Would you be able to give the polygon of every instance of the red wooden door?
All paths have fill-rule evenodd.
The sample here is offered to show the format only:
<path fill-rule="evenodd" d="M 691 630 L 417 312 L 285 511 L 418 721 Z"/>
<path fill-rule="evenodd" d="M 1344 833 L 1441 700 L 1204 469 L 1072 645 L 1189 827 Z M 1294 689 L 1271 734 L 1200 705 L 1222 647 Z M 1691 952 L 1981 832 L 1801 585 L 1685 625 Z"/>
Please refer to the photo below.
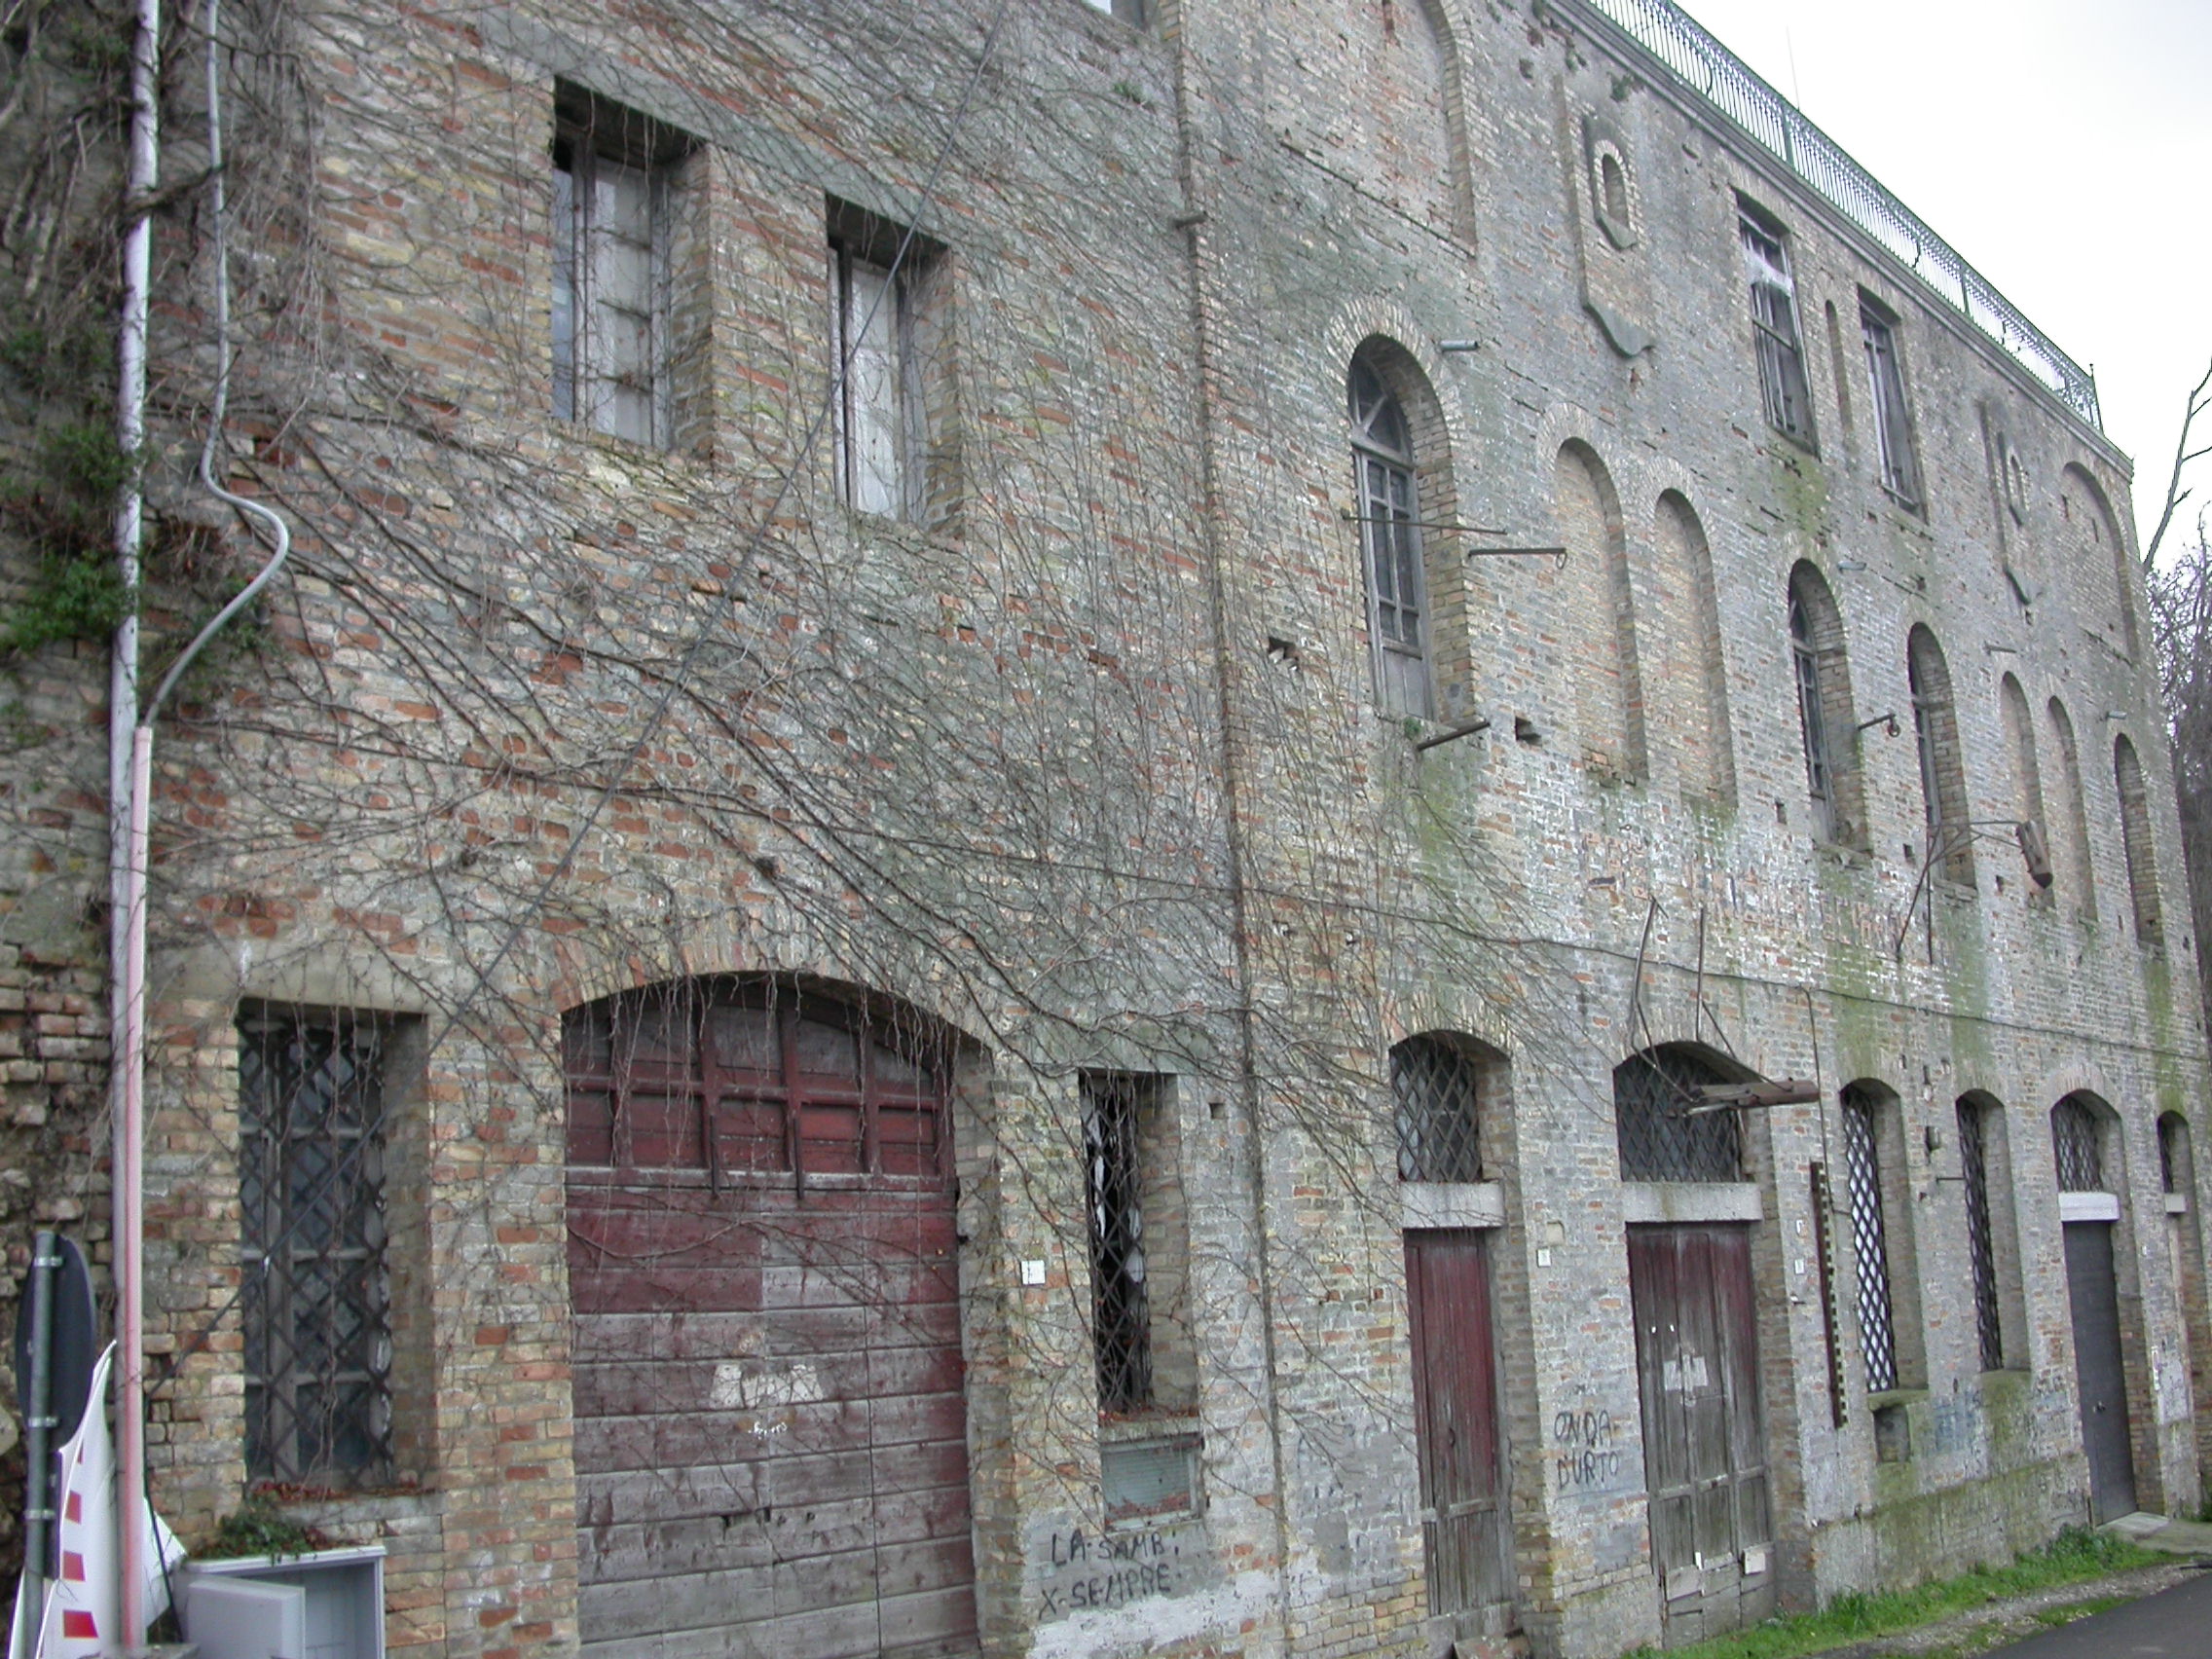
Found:
<path fill-rule="evenodd" d="M 1771 1533 L 1749 1229 L 1741 1225 L 1630 1227 L 1629 1263 L 1636 1326 L 1654 1568 L 1660 1577 L 1669 1642 L 1688 1641 L 1760 1621 L 1774 1610 Z"/>
<path fill-rule="evenodd" d="M 716 981 L 607 1001 L 571 1014 L 566 1027 L 570 1127 L 567 1184 L 573 1331 L 581 1638 L 593 1659 L 969 1655 L 977 1646 L 959 1311 L 942 1054 L 862 1009 L 761 983 Z"/>
<path fill-rule="evenodd" d="M 1427 1577 L 1432 1614 L 1445 1615 L 1499 1606 L 1512 1600 L 1492 1314 L 1491 1272 L 1487 1234 L 1471 1230 L 1412 1231 L 1405 1234 L 1418 1452 Z"/>

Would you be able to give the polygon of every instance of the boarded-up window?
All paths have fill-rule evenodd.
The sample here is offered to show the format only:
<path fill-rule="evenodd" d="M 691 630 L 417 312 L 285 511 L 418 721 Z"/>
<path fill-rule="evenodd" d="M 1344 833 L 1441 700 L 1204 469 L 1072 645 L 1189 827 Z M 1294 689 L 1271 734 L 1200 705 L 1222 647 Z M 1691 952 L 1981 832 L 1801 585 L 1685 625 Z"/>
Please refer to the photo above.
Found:
<path fill-rule="evenodd" d="M 2019 832 L 2020 845 L 2030 860 L 2029 902 L 2048 903 L 2051 886 L 2034 880 L 2036 857 L 2048 860 L 2049 830 L 2046 816 L 2037 746 L 2027 699 L 2018 680 L 2009 672 L 2000 682 L 2000 703 L 2012 773 L 2014 817 L 2018 825 L 2032 827 Z M 2046 878 L 2053 874 L 2046 861 L 2042 869 Z"/>
<path fill-rule="evenodd" d="M 1555 506 L 1567 564 L 1555 591 L 1567 610 L 1558 624 L 1571 644 L 1567 664 L 1584 759 L 1596 770 L 1637 782 L 1648 775 L 1645 709 L 1622 510 L 1610 474 L 1595 452 L 1579 441 L 1562 447 L 1555 461 Z"/>
<path fill-rule="evenodd" d="M 2137 939 L 2144 946 L 2155 949 L 2162 947 L 2162 923 L 2157 861 L 2150 805 L 2140 763 L 2130 740 L 2123 735 L 2115 740 L 2115 772 L 2120 809 L 2122 837 Z"/>
<path fill-rule="evenodd" d="M 1974 878 L 1972 836 L 1953 690 L 1944 656 L 1931 630 L 1917 624 L 1908 635 L 1908 676 L 1928 836 L 1926 866 L 1951 880 L 1971 886 Z"/>
<path fill-rule="evenodd" d="M 2082 917 L 2093 922 L 2097 915 L 2096 885 L 2080 760 L 2073 724 L 2061 700 L 2052 697 L 2046 708 L 2060 764 L 2059 787 L 2063 796 L 2057 807 L 2059 867 L 2056 885 L 2060 892 L 2071 895 Z"/>
<path fill-rule="evenodd" d="M 1656 516 L 1660 615 L 1657 660 L 1646 663 L 1645 682 L 1668 725 L 1685 793 L 1723 805 L 1734 801 L 1735 779 L 1726 680 L 1711 552 L 1702 524 L 1684 497 L 1671 490 L 1660 497 Z M 1639 651 L 1650 656 L 1649 630 L 1645 630 Z"/>

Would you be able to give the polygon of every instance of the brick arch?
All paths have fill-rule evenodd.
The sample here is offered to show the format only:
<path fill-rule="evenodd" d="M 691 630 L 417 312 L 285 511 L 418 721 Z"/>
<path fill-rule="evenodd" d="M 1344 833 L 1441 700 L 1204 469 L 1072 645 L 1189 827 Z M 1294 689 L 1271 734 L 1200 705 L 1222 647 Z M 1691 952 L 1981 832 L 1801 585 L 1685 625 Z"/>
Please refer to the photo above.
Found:
<path fill-rule="evenodd" d="M 2064 466 L 2059 482 L 2061 534 L 2069 556 L 2061 568 L 2094 569 L 2100 557 L 2113 577 L 2112 598 L 2127 651 L 2132 657 L 2140 651 L 2139 627 L 2133 596 L 2135 578 L 2133 551 L 2107 491 L 2087 467 L 2077 461 Z"/>
<path fill-rule="evenodd" d="M 1944 653 L 1932 629 L 1918 622 L 1908 632 L 1906 657 L 1915 738 L 1918 750 L 1928 840 L 1923 866 L 1966 886 L 1974 884 L 1973 831 L 1954 684 Z"/>
<path fill-rule="evenodd" d="M 1868 826 L 1859 756 L 1858 719 L 1844 623 L 1830 584 L 1816 566 L 1802 559 L 1791 569 L 1784 594 L 1783 642 L 1799 716 L 1800 737 L 1816 834 L 1845 846 L 1866 847 Z"/>
<path fill-rule="evenodd" d="M 894 1597 L 901 1627 L 950 1651 L 973 1643 L 977 1630 L 966 1357 L 976 1335 L 960 1301 L 959 1201 L 952 1158 L 960 1033 L 910 1004 L 842 982 L 758 974 L 664 977 L 569 1009 L 562 1020 L 570 1120 L 565 1193 L 573 1366 L 580 1633 L 584 1653 L 629 1651 L 641 1636 L 679 1650 L 828 1651 L 852 1622 L 879 1618 Z M 817 1453 L 830 1446 L 866 1470 L 861 1488 Z"/>
<path fill-rule="evenodd" d="M 2114 775 L 2120 815 L 2121 839 L 2137 940 L 2146 948 L 2160 949 L 2164 941 L 2159 875 L 2152 808 L 2144 770 L 2131 739 L 2122 732 L 2115 738 L 2113 754 Z"/>
<path fill-rule="evenodd" d="M 935 986 L 901 976 L 867 972 L 844 960 L 800 930 L 749 926 L 750 917 L 729 911 L 686 925 L 682 938 L 655 940 L 650 950 L 628 939 L 612 951 L 581 938 L 556 940 L 542 995 L 546 1006 L 565 1012 L 610 996 L 682 980 L 769 976 L 824 987 L 867 987 L 864 995 L 895 1000 L 955 1032 L 963 1053 L 981 1054 L 982 1046 L 972 1025 L 974 1011 L 949 1005 Z"/>
<path fill-rule="evenodd" d="M 1588 440 L 1570 436 L 1557 449 L 1553 469 L 1553 506 L 1567 563 L 1565 571 L 1544 571 L 1537 579 L 1552 587 L 1566 638 L 1572 642 L 1567 663 L 1574 682 L 1568 693 L 1576 713 L 1576 734 L 1584 759 L 1594 768 L 1636 783 L 1649 776 L 1644 693 L 1621 500 L 1610 470 Z"/>
<path fill-rule="evenodd" d="M 1331 26 L 1307 40 L 1294 66 L 1284 62 L 1277 118 L 1288 142 L 1352 182 L 1364 198 L 1433 236 L 1471 245 L 1474 235 L 1472 170 L 1468 145 L 1466 84 L 1458 39 L 1444 0 L 1364 0 L 1340 10 Z"/>
<path fill-rule="evenodd" d="M 2083 918 L 2094 923 L 2098 913 L 2094 861 L 2088 828 L 2087 803 L 2076 731 L 2063 700 L 2054 695 L 2047 702 L 2046 714 L 2051 732 L 2057 764 L 2053 786 L 2058 795 L 2055 855 L 2063 851 L 2062 890 Z"/>
<path fill-rule="evenodd" d="M 1645 681 L 1677 732 L 1683 793 L 1724 807 L 1735 804 L 1736 784 L 1732 732 L 1715 578 L 1707 530 L 1685 492 L 1671 486 L 1660 493 L 1653 510 L 1653 545 L 1657 551 L 1658 613 L 1644 633 Z"/>

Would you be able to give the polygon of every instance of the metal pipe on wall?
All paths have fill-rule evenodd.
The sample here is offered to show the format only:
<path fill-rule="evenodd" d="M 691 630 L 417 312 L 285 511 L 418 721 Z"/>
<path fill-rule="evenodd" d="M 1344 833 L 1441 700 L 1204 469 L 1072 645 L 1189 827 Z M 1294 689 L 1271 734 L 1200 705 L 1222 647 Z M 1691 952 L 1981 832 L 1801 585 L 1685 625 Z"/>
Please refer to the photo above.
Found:
<path fill-rule="evenodd" d="M 142 1296 L 142 1124 L 144 908 L 144 762 L 138 715 L 140 562 L 152 227 L 147 209 L 159 180 L 159 78 L 160 0 L 137 0 L 130 51 L 130 110 L 126 196 L 128 218 L 122 246 L 116 441 L 129 465 L 114 517 L 114 549 L 126 608 L 112 640 L 109 742 L 111 1080 L 111 1269 L 117 1292 L 116 1430 L 120 1652 L 135 1651 L 144 1643 L 146 1625 L 139 1517 L 145 1494 Z"/>

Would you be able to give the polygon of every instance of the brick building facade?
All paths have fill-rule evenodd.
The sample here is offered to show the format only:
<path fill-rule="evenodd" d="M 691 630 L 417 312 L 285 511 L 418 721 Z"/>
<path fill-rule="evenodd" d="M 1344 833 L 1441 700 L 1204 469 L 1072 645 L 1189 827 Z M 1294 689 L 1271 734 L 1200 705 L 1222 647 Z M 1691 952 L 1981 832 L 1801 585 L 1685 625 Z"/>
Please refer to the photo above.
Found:
<path fill-rule="evenodd" d="M 255 642 L 200 678 L 159 746 L 149 1250 L 155 1498 L 190 1542 L 260 1481 L 332 1535 L 385 1542 L 397 1653 L 1192 1655 L 1609 1654 L 1989 1560 L 2127 1508 L 2194 1512 L 2211 1346 L 2191 1147 L 2207 1067 L 2161 719 L 2120 455 L 2072 365 L 1968 278 L 1936 284 L 1808 128 L 1761 129 L 1758 92 L 1674 15 L 1633 0 L 1006 2 L 594 7 L 266 7 L 232 23 L 244 288 L 232 475 L 296 525 L 301 547 Z M 19 803 L 17 1124 L 99 1043 L 74 906 L 98 881 L 101 794 L 61 738 Z M 188 199 L 165 212 L 163 510 L 254 553 L 189 487 L 207 363 L 204 224 Z M 96 653 L 47 653 L 33 702 L 81 723 Z M 179 92 L 170 168 L 190 171 L 192 100 Z"/>

